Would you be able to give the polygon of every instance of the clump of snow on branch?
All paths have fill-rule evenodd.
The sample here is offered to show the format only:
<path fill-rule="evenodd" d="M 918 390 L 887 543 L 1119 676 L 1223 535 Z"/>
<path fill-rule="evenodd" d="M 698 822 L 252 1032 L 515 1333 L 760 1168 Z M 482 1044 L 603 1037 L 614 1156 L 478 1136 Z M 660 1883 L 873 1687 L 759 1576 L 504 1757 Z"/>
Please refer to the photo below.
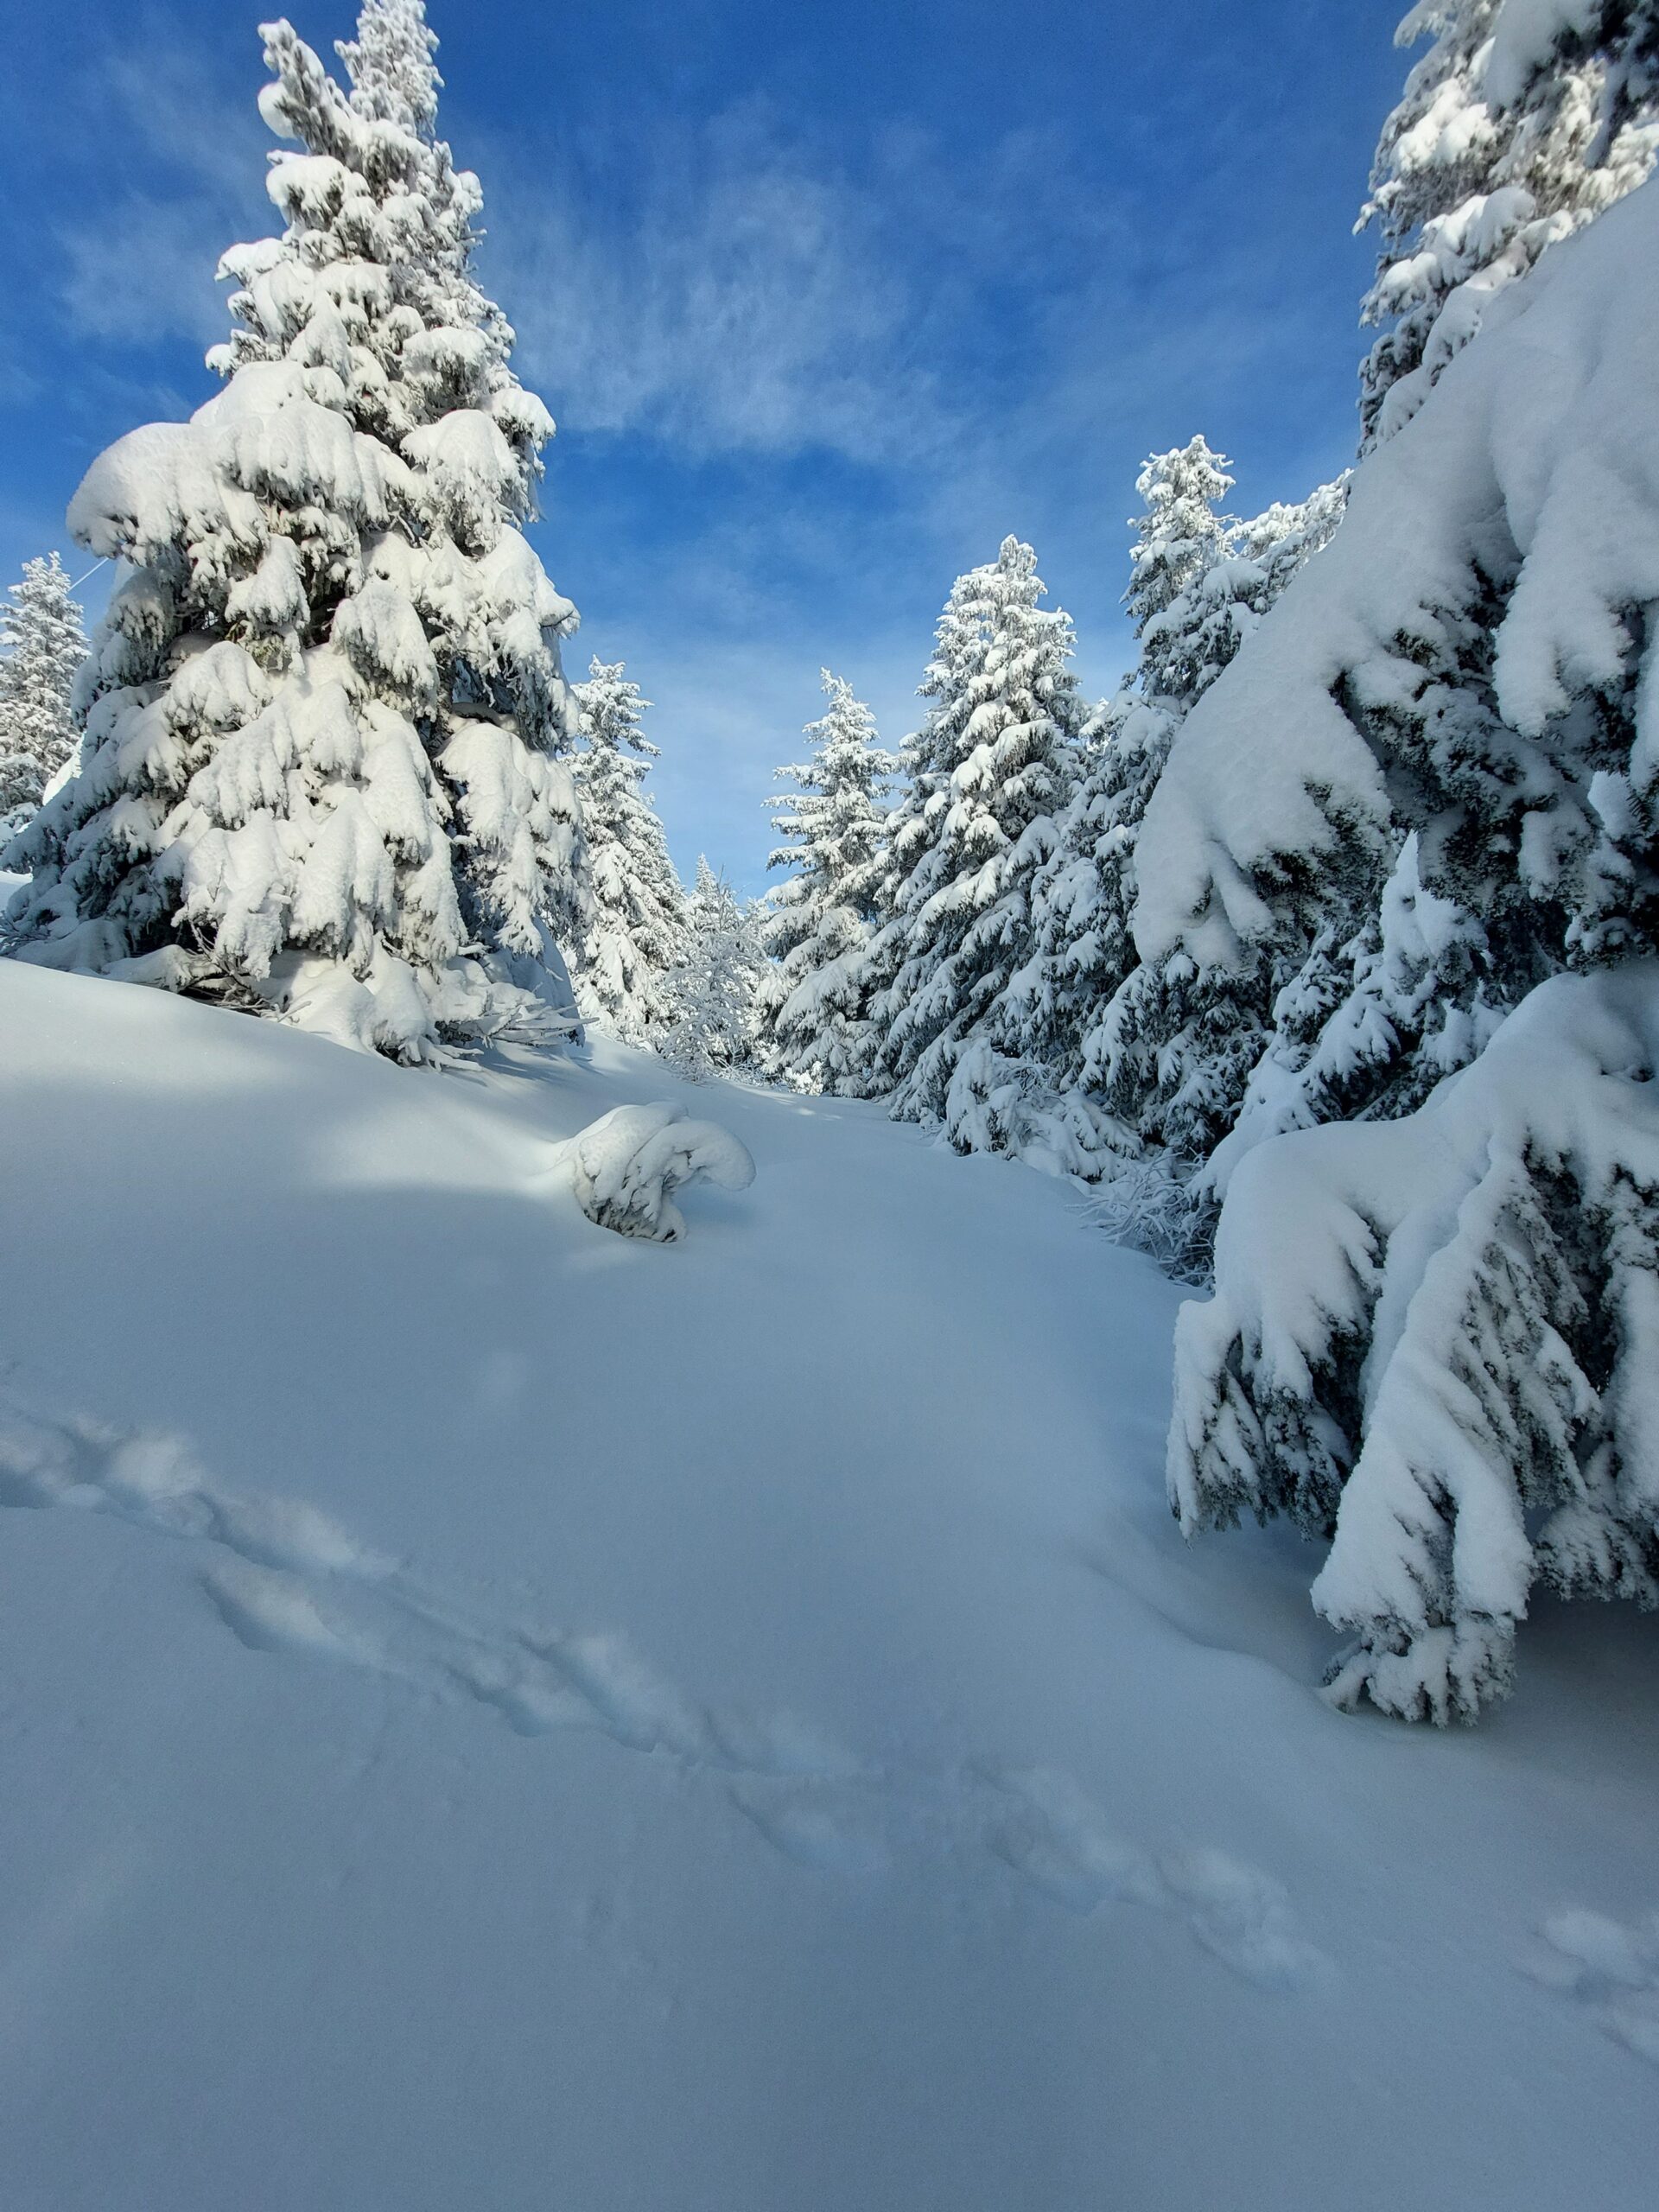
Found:
<path fill-rule="evenodd" d="M 672 1196 L 677 1191 L 700 1180 L 729 1191 L 745 1190 L 754 1179 L 753 1160 L 738 1139 L 712 1123 L 688 1119 L 680 1107 L 661 1103 L 618 1107 L 570 1141 L 568 1148 L 576 1200 L 591 1220 L 620 1234 L 659 1243 L 678 1242 L 685 1224 Z"/>

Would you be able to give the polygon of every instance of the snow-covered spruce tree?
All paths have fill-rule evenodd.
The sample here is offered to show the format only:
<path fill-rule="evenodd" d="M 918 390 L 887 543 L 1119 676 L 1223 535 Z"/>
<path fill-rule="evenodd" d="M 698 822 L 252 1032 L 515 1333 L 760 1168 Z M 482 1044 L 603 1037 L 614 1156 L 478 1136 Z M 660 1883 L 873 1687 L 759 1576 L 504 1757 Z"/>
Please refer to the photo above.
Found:
<path fill-rule="evenodd" d="M 506 365 L 512 333 L 469 271 L 479 187 L 432 136 L 436 79 L 417 0 L 369 0 L 346 60 L 356 80 L 348 98 L 285 22 L 265 27 L 264 120 L 302 149 L 275 155 L 268 188 L 287 225 L 283 235 L 227 253 L 235 335 L 208 357 L 226 386 L 189 421 L 130 433 L 92 466 L 69 512 L 79 540 L 126 563 L 88 664 L 82 770 L 12 847 L 34 879 L 12 903 L 8 925 L 22 957 L 211 995 L 410 1061 L 516 1024 L 541 1027 L 570 1003 L 555 938 L 578 930 L 584 898 L 575 798 L 559 751 L 575 724 L 558 646 L 576 620 L 522 536 L 551 420 Z"/>
<path fill-rule="evenodd" d="M 683 1072 L 697 1079 L 742 1071 L 753 1063 L 757 1023 L 757 996 L 770 965 L 762 942 L 759 902 L 745 907 L 723 876 L 717 875 L 705 857 L 700 856 L 688 909 L 686 950 L 666 982 L 671 1017 L 660 1049 Z"/>
<path fill-rule="evenodd" d="M 1382 132 L 1360 228 L 1376 222 L 1382 238 L 1376 277 L 1362 308 L 1365 323 L 1390 323 L 1363 366 L 1361 407 L 1364 448 L 1393 434 L 1414 412 L 1446 364 L 1476 332 L 1489 301 L 1535 264 L 1540 255 L 1642 183 L 1659 156 L 1659 6 L 1655 0 L 1421 0 L 1399 26 L 1399 44 L 1433 38 Z"/>
<path fill-rule="evenodd" d="M 1065 1086 L 1103 1090 L 1101 1020 L 1136 963 L 1129 925 L 1135 899 L 1134 850 L 1142 817 L 1179 719 L 1236 647 L 1241 634 L 1222 613 L 1239 604 L 1228 590 L 1207 591 L 1209 579 L 1237 569 L 1217 504 L 1232 486 L 1224 460 L 1198 435 L 1185 448 L 1150 456 L 1136 479 L 1144 512 L 1130 524 L 1137 534 L 1124 601 L 1141 648 L 1128 690 L 1105 703 L 1084 730 L 1084 770 L 1063 820 L 1058 849 L 1037 877 L 1033 897 L 1037 958 L 1014 980 L 1007 1020 L 1029 1027 Z M 1136 1103 L 1122 1085 L 1119 1104 Z"/>
<path fill-rule="evenodd" d="M 1344 527 L 1182 728 L 1144 827 L 1137 940 L 1150 958 L 1174 944 L 1238 972 L 1245 997 L 1289 975 L 1313 1010 L 1308 1043 L 1278 1030 L 1213 1179 L 1225 1187 L 1213 1301 L 1184 1316 L 1171 1490 L 1190 1529 L 1282 1510 L 1337 1539 L 1317 1599 L 1360 1638 L 1335 1688 L 1404 1713 L 1466 1714 L 1507 1686 L 1510 1637 L 1535 1573 L 1570 1591 L 1653 1597 L 1659 1525 L 1651 1376 L 1659 1351 L 1659 1139 L 1650 1085 L 1659 1038 L 1659 694 L 1652 684 L 1652 612 L 1659 590 L 1659 192 L 1633 194 L 1510 289 L 1413 419 L 1359 468 Z"/>
<path fill-rule="evenodd" d="M 1256 518 L 1235 522 L 1213 512 L 1232 483 L 1220 458 L 1198 437 L 1185 448 L 1151 457 L 1138 481 L 1146 503 L 1126 601 L 1143 645 L 1135 690 L 1103 710 L 1087 772 L 1064 823 L 1060 854 L 1039 879 L 1036 899 L 1040 960 L 1037 982 L 1021 981 L 1058 1047 L 1063 1082 L 1084 1090 L 1117 1150 L 1128 1132 L 1183 1164 L 1204 1156 L 1237 1096 L 1255 1053 L 1238 1054 L 1228 998 L 1185 958 L 1141 968 L 1132 938 L 1139 830 L 1180 721 L 1230 664 L 1296 571 L 1332 538 L 1346 504 L 1347 479 L 1320 486 L 1303 503 L 1275 505 Z M 1185 1231 L 1172 1221 L 1156 1229 L 1163 1256 L 1184 1246 Z"/>
<path fill-rule="evenodd" d="M 793 871 L 773 895 L 764 935 L 766 950 L 779 963 L 761 1005 L 760 1058 L 767 1075 L 811 1090 L 851 1096 L 870 1096 L 874 1039 L 861 981 L 862 963 L 874 929 L 885 855 L 884 790 L 898 763 L 879 747 L 874 717 L 844 679 L 820 671 L 829 709 L 804 732 L 812 745 L 811 759 L 776 772 L 798 785 L 798 792 L 767 801 L 777 812 L 774 827 L 790 842 L 772 853 L 769 866 Z"/>
<path fill-rule="evenodd" d="M 71 706 L 75 679 L 88 652 L 79 607 L 72 595 L 70 580 L 56 553 L 25 562 L 21 582 L 9 588 L 10 605 L 0 608 L 0 830 L 19 828 L 39 806 L 53 779 L 72 761 L 80 737 Z"/>
<path fill-rule="evenodd" d="M 627 1038 L 643 1041 L 669 1020 L 666 980 L 685 952 L 687 930 L 685 894 L 671 861 L 660 818 L 641 787 L 649 761 L 659 749 L 642 734 L 641 718 L 650 703 L 625 676 L 625 663 L 605 664 L 594 656 L 587 681 L 575 686 L 585 742 L 571 766 L 582 807 L 592 900 L 591 912 L 573 967 L 582 1014 Z"/>
<path fill-rule="evenodd" d="M 1212 626 L 1210 639 L 1202 639 L 1195 594 L 1210 575 L 1225 563 L 1230 550 L 1218 505 L 1234 484 L 1225 461 L 1198 435 L 1186 447 L 1150 456 L 1135 480 L 1144 510 L 1134 524 L 1138 539 L 1131 555 L 1131 581 L 1125 595 L 1141 649 L 1137 689 L 1182 712 L 1206 686 L 1206 645 L 1220 641 L 1221 625 Z"/>
<path fill-rule="evenodd" d="M 1022 1085 L 1021 1070 L 977 1030 L 983 1018 L 1032 952 L 1031 885 L 1058 845 L 1057 821 L 1074 779 L 1084 709 L 1070 664 L 1073 648 L 1070 617 L 1039 606 L 1045 593 L 1031 548 L 1009 536 L 995 562 L 960 577 L 939 620 L 934 654 L 919 691 L 932 702 L 921 728 L 904 747 L 906 789 L 891 823 L 888 862 L 877 906 L 888 919 L 873 941 L 867 972 L 882 983 L 871 1001 L 895 1118 L 943 1122 L 960 1149 L 1006 1149 L 1008 1133 L 998 1128 Z"/>

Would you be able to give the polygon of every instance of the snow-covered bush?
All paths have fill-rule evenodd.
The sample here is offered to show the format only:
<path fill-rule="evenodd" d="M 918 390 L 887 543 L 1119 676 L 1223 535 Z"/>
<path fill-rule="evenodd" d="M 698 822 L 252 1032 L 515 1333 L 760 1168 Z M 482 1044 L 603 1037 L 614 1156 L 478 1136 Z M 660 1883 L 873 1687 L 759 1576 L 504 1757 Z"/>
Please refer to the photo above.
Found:
<path fill-rule="evenodd" d="M 693 892 L 688 903 L 685 949 L 665 985 L 670 1021 L 660 1039 L 660 1051 L 682 1071 L 696 1080 L 749 1068 L 754 1058 L 760 993 L 770 967 L 761 939 L 759 906 L 741 904 L 723 876 L 716 874 L 705 857 L 699 856 Z"/>
<path fill-rule="evenodd" d="M 575 1192 L 582 1209 L 594 1222 L 623 1235 L 660 1243 L 677 1242 L 684 1233 L 684 1222 L 671 1193 L 701 1180 L 727 1190 L 745 1190 L 753 1179 L 754 1164 L 746 1147 L 726 1130 L 706 1122 L 689 1120 L 677 1105 L 658 1103 L 626 1106 L 613 1109 L 569 1141 L 569 1154 Z"/>
<path fill-rule="evenodd" d="M 658 748 L 641 734 L 641 717 L 650 703 L 625 676 L 625 663 L 604 664 L 595 656 L 587 681 L 575 686 L 585 743 L 571 765 L 582 815 L 593 906 L 575 962 L 578 1000 L 583 1014 L 626 1038 L 644 1041 L 670 1020 L 666 979 L 686 952 L 686 895 L 671 864 L 660 819 L 640 785 Z"/>
<path fill-rule="evenodd" d="M 1177 1400 L 1168 1459 L 1172 1501 L 1187 1533 L 1282 1512 L 1332 1544 L 1313 1593 L 1320 1611 L 1357 1639 L 1332 1671 L 1332 1695 L 1411 1718 L 1468 1719 L 1510 1687 L 1515 1629 L 1539 1580 L 1565 1593 L 1659 1601 L 1659 961 L 1641 961 L 1597 976 L 1556 976 L 1527 998 L 1472 1066 L 1443 1082 L 1421 1111 L 1402 1121 L 1303 1130 L 1256 1149 L 1234 1176 L 1217 1241 L 1215 1298 L 1183 1307 L 1177 1335 Z"/>
<path fill-rule="evenodd" d="M 1126 1157 L 1100 1162 L 1095 1186 L 1084 1208 L 1084 1217 L 1112 1243 L 1146 1253 L 1171 1280 L 1196 1286 L 1209 1285 L 1213 1226 L 1208 1209 L 1195 1206 L 1181 1171 L 1167 1154 L 1132 1155 L 1126 1147 Z"/>
<path fill-rule="evenodd" d="M 79 606 L 72 595 L 70 581 L 56 553 L 25 562 L 21 581 L 9 588 L 10 605 L 0 608 L 0 836 L 20 829 L 41 802 L 48 788 L 73 760 L 80 735 L 73 714 L 73 688 L 88 650 Z"/>
<path fill-rule="evenodd" d="M 874 719 L 846 680 L 821 671 L 829 709 L 804 732 L 814 747 L 811 760 L 776 771 L 798 784 L 798 793 L 767 801 L 778 811 L 775 828 L 791 841 L 771 854 L 769 866 L 793 870 L 773 894 L 763 934 L 766 950 L 779 964 L 762 994 L 760 1058 L 766 1074 L 811 1090 L 852 1096 L 870 1095 L 878 1047 L 861 984 L 864 956 L 874 926 L 885 853 L 884 789 L 897 764 L 878 744 Z"/>
<path fill-rule="evenodd" d="M 575 729 L 558 642 L 576 621 L 524 537 L 550 418 L 506 365 L 512 334 L 469 271 L 480 188 L 433 136 L 437 79 L 419 0 L 367 0 L 347 62 L 349 98 L 285 22 L 266 26 L 263 118 L 283 140 L 267 184 L 286 229 L 225 256 L 236 333 L 209 357 L 226 388 L 188 421 L 137 429 L 94 462 L 69 510 L 75 537 L 124 565 L 80 689 L 86 733 L 80 772 L 10 847 L 10 865 L 32 873 L 7 918 L 22 957 L 218 996 L 410 1061 L 516 1024 L 543 1033 L 564 988 L 555 940 L 580 928 L 584 896 L 575 794 L 558 753 Z"/>
<path fill-rule="evenodd" d="M 938 623 L 935 652 L 919 690 L 932 702 L 920 730 L 903 747 L 906 790 L 890 823 L 889 858 L 879 902 L 887 920 L 873 942 L 866 971 L 876 989 L 871 1014 L 884 1039 L 881 1068 L 896 1118 L 941 1122 L 950 1114 L 952 1076 L 977 1026 L 1033 950 L 1030 891 L 1036 874 L 1058 848 L 1058 817 L 1071 791 L 1085 713 L 1071 664 L 1073 647 L 1070 617 L 1039 606 L 1045 593 L 1031 547 L 1008 537 L 995 561 L 958 579 Z M 975 1096 L 998 1078 L 996 1040 L 982 1034 Z"/>
<path fill-rule="evenodd" d="M 1211 1026 L 1185 1054 L 1184 1080 L 1210 1092 L 1217 1135 L 1236 1116 L 1240 1132 L 1217 1160 L 1217 1189 L 1244 1148 L 1278 1128 L 1406 1109 L 1478 1051 L 1501 1014 L 1560 968 L 1603 964 L 1659 945 L 1659 750 L 1648 640 L 1659 574 L 1659 196 L 1646 188 L 1615 207 L 1492 305 L 1482 338 L 1454 362 L 1417 416 L 1356 473 L 1344 524 L 1181 727 L 1141 830 L 1135 936 L 1148 969 L 1176 976 Z"/>
<path fill-rule="evenodd" d="M 1362 416 L 1366 446 L 1391 435 L 1415 411 L 1449 360 L 1473 336 L 1491 299 L 1535 265 L 1541 253 L 1643 182 L 1659 156 L 1659 6 L 1652 0 L 1420 0 L 1402 22 L 1396 41 L 1404 46 L 1432 35 L 1433 44 L 1410 73 L 1402 99 L 1382 128 L 1360 228 L 1376 222 L 1382 239 L 1376 280 L 1363 304 L 1364 321 L 1393 323 L 1374 346 L 1362 372 Z"/>

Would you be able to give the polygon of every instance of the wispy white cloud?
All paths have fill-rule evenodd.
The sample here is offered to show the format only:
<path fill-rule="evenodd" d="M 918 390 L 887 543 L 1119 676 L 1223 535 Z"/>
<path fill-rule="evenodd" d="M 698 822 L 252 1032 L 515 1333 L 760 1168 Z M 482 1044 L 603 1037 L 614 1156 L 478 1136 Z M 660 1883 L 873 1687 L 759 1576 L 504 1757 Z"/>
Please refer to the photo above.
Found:
<path fill-rule="evenodd" d="M 58 302 L 72 333 L 92 339 L 149 345 L 181 338 L 205 344 L 223 334 L 226 317 L 213 272 L 226 245 L 271 221 L 262 184 L 270 141 L 254 107 L 254 73 L 244 89 L 202 77 L 201 56 L 186 49 L 172 19 L 152 10 L 132 51 L 105 59 L 90 75 L 86 96 L 85 119 L 122 166 L 123 181 L 84 215 L 60 225 L 57 236 L 62 257 Z"/>
<path fill-rule="evenodd" d="M 60 301 L 70 327 L 79 336 L 144 345 L 186 336 L 206 345 L 224 334 L 225 312 L 212 280 L 219 253 L 228 240 L 210 202 L 165 202 L 137 194 L 124 196 L 93 224 L 66 229 L 60 239 L 64 256 Z"/>
<path fill-rule="evenodd" d="M 818 448 L 873 462 L 928 454 L 948 435 L 953 414 L 925 342 L 934 307 L 879 194 L 763 109 L 752 106 L 708 118 L 662 119 L 609 145 L 587 143 L 529 175 L 510 159 L 493 184 L 492 266 L 520 333 L 523 363 L 575 431 L 641 434 L 690 454 L 785 454 Z"/>

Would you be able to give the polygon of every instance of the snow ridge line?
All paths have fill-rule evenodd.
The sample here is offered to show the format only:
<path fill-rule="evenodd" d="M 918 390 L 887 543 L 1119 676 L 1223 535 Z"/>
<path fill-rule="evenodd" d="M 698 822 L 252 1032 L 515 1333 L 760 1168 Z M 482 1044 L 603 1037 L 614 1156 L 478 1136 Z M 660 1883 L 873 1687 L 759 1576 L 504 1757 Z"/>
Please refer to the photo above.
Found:
<path fill-rule="evenodd" d="M 1298 1932 L 1284 1890 L 1268 1876 L 1211 1847 L 1152 1854 L 1124 1840 L 1071 1777 L 1051 1770 L 975 1764 L 943 1777 L 896 1776 L 863 1763 L 798 1717 L 715 1714 L 658 1675 L 620 1633 L 569 1634 L 480 1618 L 416 1585 L 398 1566 L 302 1499 L 231 1493 L 211 1481 L 181 1439 L 122 1432 L 95 1421 L 39 1416 L 0 1391 L 0 1508 L 103 1512 L 154 1534 L 210 1548 L 197 1578 L 220 1620 L 249 1650 L 327 1658 L 447 1700 L 474 1704 L 529 1738 L 573 1727 L 597 1728 L 621 1747 L 719 1775 L 732 1807 L 779 1853 L 816 1872 L 846 1877 L 874 1876 L 891 1865 L 893 1826 L 950 1841 L 968 1833 L 990 1858 L 1066 1910 L 1086 1916 L 1108 1905 L 1133 1904 L 1172 1917 L 1241 1978 L 1267 1990 L 1294 1993 L 1325 1984 L 1331 1962 Z"/>

